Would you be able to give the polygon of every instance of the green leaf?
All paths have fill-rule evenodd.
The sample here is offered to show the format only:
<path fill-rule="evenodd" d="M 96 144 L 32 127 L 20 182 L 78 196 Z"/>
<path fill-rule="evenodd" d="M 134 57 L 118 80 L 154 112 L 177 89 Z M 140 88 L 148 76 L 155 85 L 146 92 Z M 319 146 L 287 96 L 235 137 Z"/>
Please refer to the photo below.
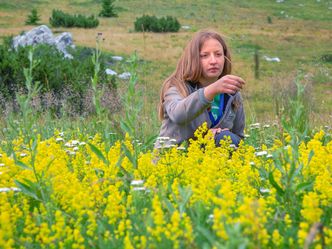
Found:
<path fill-rule="evenodd" d="M 164 198 L 163 201 L 164 201 L 169 212 L 172 213 L 176 210 L 175 209 L 173 205 L 169 199 L 168 198 Z"/>
<path fill-rule="evenodd" d="M 106 165 L 109 165 L 109 161 L 107 160 L 103 154 L 97 147 L 90 143 L 88 143 L 92 151 L 96 154 L 99 159 L 103 161 Z"/>
<path fill-rule="evenodd" d="M 284 191 L 278 184 L 275 180 L 273 174 L 273 172 L 269 172 L 269 181 L 274 188 L 276 189 L 278 194 L 282 196 L 283 196 L 285 192 Z"/>
<path fill-rule="evenodd" d="M 159 135 L 154 135 L 152 136 L 151 136 L 144 142 L 143 147 L 145 149 L 149 148 L 155 141 L 158 136 Z"/>
<path fill-rule="evenodd" d="M 45 167 L 46 171 L 46 173 L 53 162 L 54 162 L 56 158 L 52 158 L 54 159 L 51 159 Z"/>
<path fill-rule="evenodd" d="M 120 121 L 120 126 L 122 130 L 130 135 L 132 135 L 133 131 L 133 129 L 130 123 L 125 121 Z"/>
<path fill-rule="evenodd" d="M 21 161 L 15 161 L 15 164 L 23 169 L 31 170 L 33 169 Z"/>
<path fill-rule="evenodd" d="M 136 156 L 133 156 L 127 146 L 123 143 L 122 142 L 121 148 L 124 152 L 125 155 L 130 161 L 133 165 L 136 170 L 137 167 L 137 161 L 135 157 Z"/>
<path fill-rule="evenodd" d="M 21 189 L 22 192 L 27 195 L 38 201 L 41 201 L 34 189 L 35 188 L 34 183 L 26 179 L 24 179 L 29 185 L 26 184 L 17 180 L 14 180 L 15 183 L 18 188 Z"/>
<path fill-rule="evenodd" d="M 296 192 L 299 191 L 303 191 L 309 189 L 311 189 L 313 185 L 314 181 L 313 180 L 311 181 L 300 183 L 296 186 Z"/>
<path fill-rule="evenodd" d="M 215 241 L 215 239 L 212 235 L 211 231 L 210 231 L 204 227 L 199 225 L 196 228 L 197 232 L 198 232 L 209 241 L 211 245 L 213 245 Z"/>
<path fill-rule="evenodd" d="M 308 156 L 308 160 L 307 167 L 311 161 L 311 160 L 314 155 L 314 151 L 312 150 L 311 150 Z"/>
<path fill-rule="evenodd" d="M 102 178 L 104 175 L 104 170 L 96 168 L 94 169 L 95 171 L 95 173 L 98 178 Z"/>

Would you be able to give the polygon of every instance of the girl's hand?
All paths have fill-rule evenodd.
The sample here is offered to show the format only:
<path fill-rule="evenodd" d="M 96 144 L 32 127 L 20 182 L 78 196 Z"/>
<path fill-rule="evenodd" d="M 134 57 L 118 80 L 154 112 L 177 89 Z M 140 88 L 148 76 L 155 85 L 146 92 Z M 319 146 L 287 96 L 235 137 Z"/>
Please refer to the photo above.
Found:
<path fill-rule="evenodd" d="M 204 88 L 204 94 L 207 100 L 212 101 L 215 95 L 222 93 L 233 94 L 234 94 L 242 89 L 245 82 L 242 78 L 234 75 L 226 75 L 221 78 L 216 81 L 216 82 L 212 83 Z"/>
<path fill-rule="evenodd" d="M 242 89 L 245 82 L 242 78 L 234 75 L 226 75 L 224 76 L 216 81 L 216 82 L 210 85 L 214 85 L 214 87 L 216 91 L 216 93 L 223 93 L 234 94 Z"/>
<path fill-rule="evenodd" d="M 215 135 L 223 131 L 230 130 L 227 128 L 211 128 L 210 130 L 213 134 L 214 135 Z"/>

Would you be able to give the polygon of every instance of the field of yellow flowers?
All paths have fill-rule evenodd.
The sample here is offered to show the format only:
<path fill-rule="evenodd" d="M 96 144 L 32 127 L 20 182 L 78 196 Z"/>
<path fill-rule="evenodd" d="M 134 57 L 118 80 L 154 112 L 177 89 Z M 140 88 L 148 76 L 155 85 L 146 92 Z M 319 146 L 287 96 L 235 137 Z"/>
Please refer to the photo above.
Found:
<path fill-rule="evenodd" d="M 324 131 L 317 132 L 309 141 L 295 146 L 290 136 L 283 142 L 276 140 L 272 147 L 262 145 L 259 150 L 245 143 L 234 149 L 226 140 L 221 147 L 216 148 L 209 134 L 205 136 L 203 128 L 197 131 L 197 140 L 192 141 L 189 147 L 173 147 L 151 152 L 139 153 L 140 143 L 127 137 L 124 141 L 117 141 L 110 146 L 98 135 L 92 137 L 82 135 L 78 140 L 65 141 L 63 133 L 56 132 L 54 136 L 46 140 L 38 139 L 26 143 L 22 138 L 12 142 L 13 150 L 11 154 L 2 151 L 0 158 L 0 248 L 274 248 L 332 248 L 332 141 L 326 141 Z"/>

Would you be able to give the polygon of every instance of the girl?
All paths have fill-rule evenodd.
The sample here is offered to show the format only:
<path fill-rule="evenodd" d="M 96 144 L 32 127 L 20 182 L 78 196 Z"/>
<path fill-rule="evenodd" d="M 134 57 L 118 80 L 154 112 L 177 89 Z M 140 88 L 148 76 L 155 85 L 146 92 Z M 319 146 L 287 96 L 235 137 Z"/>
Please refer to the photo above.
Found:
<path fill-rule="evenodd" d="M 217 147 L 221 139 L 231 137 L 232 143 L 237 146 L 244 135 L 245 118 L 240 91 L 245 83 L 243 79 L 237 76 L 231 74 L 231 61 L 230 52 L 223 38 L 217 33 L 213 31 L 201 31 L 196 33 L 185 49 L 177 65 L 176 69 L 164 82 L 160 93 L 159 116 L 162 121 L 159 137 L 168 137 L 178 145 L 190 138 L 194 138 L 194 131 L 206 121 L 214 135 Z M 156 148 L 161 147 L 160 139 L 156 141 Z"/>

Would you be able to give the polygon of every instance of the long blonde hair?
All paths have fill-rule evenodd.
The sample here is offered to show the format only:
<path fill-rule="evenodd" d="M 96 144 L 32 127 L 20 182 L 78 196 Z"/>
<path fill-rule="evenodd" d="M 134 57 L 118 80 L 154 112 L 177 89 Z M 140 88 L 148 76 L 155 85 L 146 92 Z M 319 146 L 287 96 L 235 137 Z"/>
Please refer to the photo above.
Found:
<path fill-rule="evenodd" d="M 185 48 L 183 53 L 178 62 L 177 66 L 175 70 L 163 83 L 160 93 L 159 112 L 159 116 L 160 120 L 164 120 L 164 97 L 166 92 L 170 87 L 175 86 L 183 97 L 190 95 L 186 86 L 187 82 L 198 82 L 202 74 L 202 69 L 200 61 L 200 52 L 203 45 L 205 41 L 212 38 L 218 40 L 222 46 L 224 50 L 225 61 L 222 73 L 219 77 L 220 78 L 223 76 L 231 73 L 231 57 L 230 52 L 223 37 L 215 31 L 203 30 L 196 33 L 188 44 Z"/>

